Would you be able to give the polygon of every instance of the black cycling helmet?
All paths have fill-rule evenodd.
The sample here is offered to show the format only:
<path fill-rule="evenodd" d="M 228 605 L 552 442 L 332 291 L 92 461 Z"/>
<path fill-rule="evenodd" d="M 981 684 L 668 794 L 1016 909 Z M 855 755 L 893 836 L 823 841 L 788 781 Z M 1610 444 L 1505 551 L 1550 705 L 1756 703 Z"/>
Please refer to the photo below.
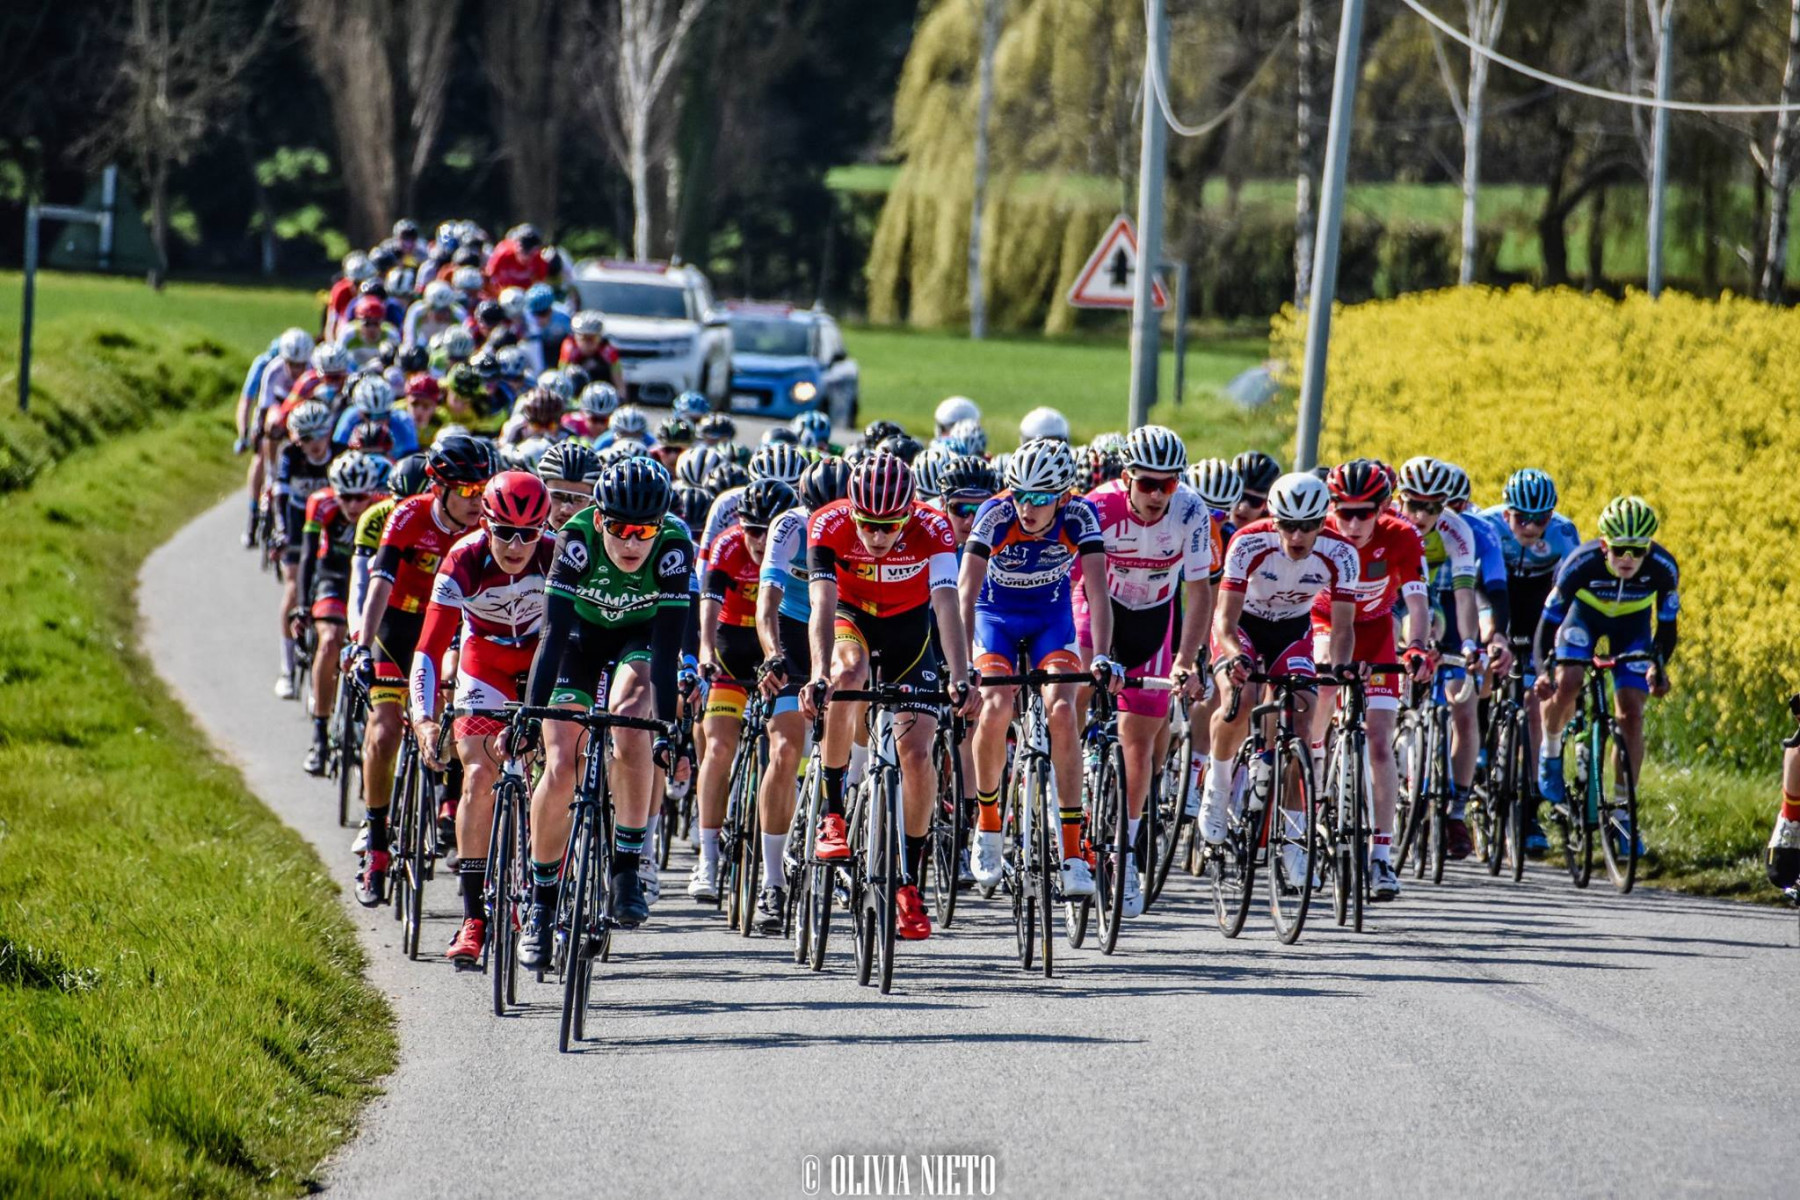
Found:
<path fill-rule="evenodd" d="M 841 459 L 824 459 L 809 466 L 802 475 L 798 489 L 803 502 L 810 511 L 816 511 L 825 505 L 846 497 L 852 466 Z"/>
<path fill-rule="evenodd" d="M 496 355 L 491 352 L 483 350 L 470 358 L 469 365 L 483 381 L 491 381 L 499 379 L 502 373 L 501 367 Z"/>
<path fill-rule="evenodd" d="M 397 357 L 397 364 L 403 373 L 410 375 L 427 370 L 429 366 L 429 353 L 426 347 L 420 344 L 413 344 L 401 350 Z"/>
<path fill-rule="evenodd" d="M 460 397 L 469 398 L 483 394 L 485 387 L 480 374 L 467 362 L 454 365 L 446 376 L 447 390 Z"/>
<path fill-rule="evenodd" d="M 760 441 L 763 446 L 782 444 L 799 446 L 799 435 L 792 429 L 785 426 L 774 426 L 764 431 Z"/>
<path fill-rule="evenodd" d="M 766 477 L 752 483 L 746 488 L 739 510 L 739 523 L 743 528 L 766 530 L 773 520 L 782 513 L 798 505 L 799 499 L 791 486 L 776 477 Z"/>
<path fill-rule="evenodd" d="M 479 268 L 484 264 L 480 250 L 472 245 L 465 245 L 453 252 L 452 261 L 455 266 L 473 266 Z"/>
<path fill-rule="evenodd" d="M 727 415 L 720 413 L 712 413 L 701 419 L 696 427 L 696 431 L 700 438 L 710 444 L 732 440 L 736 434 L 735 422 Z"/>
<path fill-rule="evenodd" d="M 544 243 L 541 233 L 532 225 L 527 223 L 516 226 L 511 232 L 511 237 L 520 248 L 529 252 L 537 249 Z"/>
<path fill-rule="evenodd" d="M 485 327 L 491 328 L 504 324 L 506 320 L 506 315 L 504 310 L 498 302 L 490 299 L 481 301 L 476 307 L 475 316 L 477 323 Z"/>
<path fill-rule="evenodd" d="M 596 481 L 602 472 L 598 455 L 592 448 L 581 442 L 570 440 L 554 443 L 545 450 L 537 465 L 537 474 L 544 480 L 577 483 Z"/>
<path fill-rule="evenodd" d="M 722 494 L 726 491 L 747 486 L 750 482 L 749 472 L 741 465 L 733 462 L 727 462 L 715 468 L 703 481 L 705 487 L 716 495 Z"/>
<path fill-rule="evenodd" d="M 578 366 L 565 366 L 561 368 L 570 385 L 572 393 L 578 397 L 593 381 L 589 372 Z"/>
<path fill-rule="evenodd" d="M 673 490 L 668 473 L 658 464 L 648 458 L 634 457 L 616 462 L 604 470 L 594 488 L 595 501 L 604 518 L 642 524 L 658 524 L 669 511 Z"/>
<path fill-rule="evenodd" d="M 1266 496 L 1282 473 L 1281 465 L 1271 456 L 1261 451 L 1245 451 L 1231 461 L 1243 481 L 1245 491 Z"/>
<path fill-rule="evenodd" d="M 963 455 L 952 459 L 941 468 L 939 476 L 939 494 L 946 499 L 957 498 L 990 497 L 998 491 L 998 481 L 991 465 L 983 459 L 972 455 Z"/>
<path fill-rule="evenodd" d="M 655 429 L 655 438 L 662 446 L 687 448 L 695 442 L 695 434 L 691 424 L 679 417 L 671 417 L 660 422 Z"/>
<path fill-rule="evenodd" d="M 497 472 L 496 456 L 492 444 L 469 435 L 455 434 L 443 439 L 429 454 L 428 471 L 433 481 L 443 485 L 459 485 L 483 483 Z"/>
<path fill-rule="evenodd" d="M 675 486 L 671 503 L 671 512 L 694 530 L 703 530 L 714 499 L 713 493 L 706 488 L 684 483 Z"/>
<path fill-rule="evenodd" d="M 876 449 L 894 455 L 909 465 L 923 450 L 923 444 L 903 432 L 891 435 L 881 440 Z"/>
<path fill-rule="evenodd" d="M 374 297 L 385 301 L 388 297 L 387 289 L 382 278 L 377 276 L 362 281 L 358 286 L 358 298 Z"/>
<path fill-rule="evenodd" d="M 402 457 L 394 466 L 388 478 L 388 489 L 397 498 L 404 498 L 420 494 L 430 486 L 429 462 L 432 455 L 425 452 L 418 452 Z"/>
<path fill-rule="evenodd" d="M 369 253 L 369 262 L 383 278 L 387 273 L 400 264 L 396 253 L 389 247 L 383 245 L 375 248 Z"/>
<path fill-rule="evenodd" d="M 904 428 L 897 423 L 889 420 L 882 419 L 870 423 L 863 432 L 863 439 L 865 443 L 873 446 L 890 437 L 904 434 Z"/>

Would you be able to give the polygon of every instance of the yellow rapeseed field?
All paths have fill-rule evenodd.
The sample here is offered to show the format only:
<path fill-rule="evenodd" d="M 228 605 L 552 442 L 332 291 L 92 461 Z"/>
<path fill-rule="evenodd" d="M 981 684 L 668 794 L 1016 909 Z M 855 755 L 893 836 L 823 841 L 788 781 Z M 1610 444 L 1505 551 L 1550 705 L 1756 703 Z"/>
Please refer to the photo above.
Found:
<path fill-rule="evenodd" d="M 1339 309 L 1334 319 L 1321 459 L 1328 462 L 1366 453 L 1397 463 L 1414 454 L 1435 454 L 1467 469 L 1479 503 L 1495 504 L 1511 470 L 1534 465 L 1553 474 L 1564 511 L 1590 537 L 1602 505 L 1617 493 L 1636 492 L 1654 504 L 1662 522 L 1658 538 L 1677 556 L 1682 572 L 1682 641 L 1672 673 L 1677 691 L 1659 709 L 1655 726 L 1664 749 L 1702 752 L 1740 763 L 1771 762 L 1787 695 L 1800 687 L 1800 588 L 1795 588 L 1797 520 L 1800 515 L 1800 313 L 1730 296 L 1709 302 L 1682 295 L 1609 297 L 1522 288 L 1445 290 Z M 1298 365 L 1304 326 L 1290 309 L 1274 321 L 1275 357 Z"/>

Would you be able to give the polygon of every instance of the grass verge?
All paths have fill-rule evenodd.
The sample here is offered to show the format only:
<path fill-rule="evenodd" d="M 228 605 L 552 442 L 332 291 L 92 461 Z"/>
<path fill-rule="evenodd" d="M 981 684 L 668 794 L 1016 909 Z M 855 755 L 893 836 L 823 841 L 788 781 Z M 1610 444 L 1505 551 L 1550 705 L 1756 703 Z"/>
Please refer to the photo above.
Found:
<path fill-rule="evenodd" d="M 384 1001 L 361 980 L 362 953 L 315 854 L 249 793 L 237 773 L 218 760 L 134 647 L 133 576 L 140 560 L 237 477 L 227 408 L 243 359 L 236 351 L 202 371 L 156 328 L 119 320 L 117 326 L 142 342 L 152 371 L 190 372 L 192 409 L 174 413 L 150 405 L 142 431 L 96 442 L 23 490 L 0 496 L 0 590 L 10 618 L 0 629 L 0 1068 L 0 1195 L 286 1195 L 305 1190 L 320 1159 L 347 1134 L 357 1108 L 395 1057 Z"/>

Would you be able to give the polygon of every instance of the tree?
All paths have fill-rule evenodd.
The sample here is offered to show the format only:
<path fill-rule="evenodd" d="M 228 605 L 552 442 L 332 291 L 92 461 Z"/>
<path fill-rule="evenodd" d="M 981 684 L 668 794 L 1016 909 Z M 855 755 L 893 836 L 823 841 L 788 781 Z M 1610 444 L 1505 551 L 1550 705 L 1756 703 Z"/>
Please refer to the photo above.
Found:
<path fill-rule="evenodd" d="M 411 4 L 401 0 L 299 0 L 299 20 L 312 62 L 329 97 L 340 166 L 348 194 L 350 235 L 361 245 L 372 244 L 384 235 L 395 215 L 413 210 L 418 182 L 430 161 L 443 120 L 452 60 L 451 36 L 457 19 L 458 0 Z"/>
<path fill-rule="evenodd" d="M 150 195 L 152 243 L 158 260 L 150 281 L 159 288 L 168 266 L 169 178 L 172 170 L 187 163 L 201 147 L 228 129 L 232 111 L 243 97 L 242 74 L 262 48 L 280 6 L 271 4 L 253 26 L 245 11 L 221 0 L 134 0 L 118 36 L 120 57 L 117 73 L 102 105 L 107 116 L 83 144 L 91 156 L 102 163 L 128 154 L 134 161 Z"/>
<path fill-rule="evenodd" d="M 986 326 L 985 292 L 982 275 L 981 250 L 983 208 L 986 198 L 989 161 L 989 129 L 993 104 L 995 52 L 1002 12 L 1002 0 L 979 0 L 983 7 L 974 157 L 973 193 L 968 244 L 968 282 L 970 302 L 970 338 L 978 340 L 985 336 Z"/>
<path fill-rule="evenodd" d="M 1478 225 L 1478 200 L 1484 108 L 1490 61 L 1481 51 L 1496 45 L 1505 17 L 1507 0 L 1466 0 L 1469 37 L 1474 44 L 1470 49 L 1466 97 L 1459 95 L 1439 38 L 1433 30 L 1433 45 L 1443 81 L 1462 131 L 1464 155 L 1461 174 L 1462 214 L 1459 284 L 1466 286 L 1474 282 L 1477 257 Z"/>
<path fill-rule="evenodd" d="M 510 0 L 487 7 L 484 19 L 483 64 L 496 101 L 496 130 L 500 151 L 507 163 L 509 195 L 515 217 L 554 230 L 557 217 L 563 116 L 569 106 L 570 48 L 579 44 L 563 15 L 569 6 L 560 0 Z"/>
<path fill-rule="evenodd" d="M 598 118 L 607 146 L 629 179 L 633 213 L 633 253 L 639 260 L 651 257 L 652 237 L 651 172 L 657 163 L 667 165 L 679 116 L 676 92 L 670 87 L 696 21 L 708 0 L 614 0 L 589 14 L 587 43 L 602 49 L 586 61 L 582 79 L 589 104 Z"/>
<path fill-rule="evenodd" d="M 1795 122 L 1792 106 L 1800 101 L 1800 0 L 1791 0 L 1787 42 L 1787 52 L 1780 94 L 1783 110 L 1778 114 L 1773 142 L 1766 158 L 1760 162 L 1770 188 L 1768 231 L 1759 281 L 1759 298 L 1779 303 L 1783 296 L 1788 245 L 1789 211 L 1796 154 Z"/>

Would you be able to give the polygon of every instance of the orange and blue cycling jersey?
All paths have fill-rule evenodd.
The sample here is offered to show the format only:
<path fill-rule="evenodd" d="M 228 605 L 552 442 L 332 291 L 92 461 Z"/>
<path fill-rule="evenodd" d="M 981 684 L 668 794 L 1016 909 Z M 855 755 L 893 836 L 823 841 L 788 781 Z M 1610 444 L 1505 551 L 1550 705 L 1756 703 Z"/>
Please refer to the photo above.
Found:
<path fill-rule="evenodd" d="M 1009 674 L 1022 657 L 1027 668 L 1076 671 L 1080 665 L 1071 597 L 1071 577 L 1081 556 L 1106 552 L 1097 514 L 1087 500 L 1075 496 L 1065 500 L 1046 529 L 1034 535 L 1021 525 L 1017 506 L 1010 491 L 991 498 L 978 511 L 965 549 L 987 561 L 985 580 L 975 606 L 972 636 L 976 665 L 985 674 Z"/>

